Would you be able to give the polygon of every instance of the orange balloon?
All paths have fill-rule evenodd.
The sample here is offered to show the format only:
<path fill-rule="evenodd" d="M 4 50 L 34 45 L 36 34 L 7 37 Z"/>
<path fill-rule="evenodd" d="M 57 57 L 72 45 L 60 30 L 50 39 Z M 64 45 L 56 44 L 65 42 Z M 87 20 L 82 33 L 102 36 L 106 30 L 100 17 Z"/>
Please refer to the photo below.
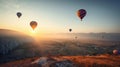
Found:
<path fill-rule="evenodd" d="M 31 26 L 33 30 L 37 27 L 37 22 L 35 21 L 31 21 L 30 23 L 30 27 Z"/>

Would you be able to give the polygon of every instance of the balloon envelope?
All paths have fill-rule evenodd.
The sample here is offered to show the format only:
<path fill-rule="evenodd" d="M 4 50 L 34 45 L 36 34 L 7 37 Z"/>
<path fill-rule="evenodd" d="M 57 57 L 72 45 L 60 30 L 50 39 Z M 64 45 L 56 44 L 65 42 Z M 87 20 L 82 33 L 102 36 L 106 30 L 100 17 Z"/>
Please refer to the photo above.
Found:
<path fill-rule="evenodd" d="M 71 30 L 73 29 L 69 29 L 69 32 L 73 31 Z"/>
<path fill-rule="evenodd" d="M 118 53 L 119 55 L 119 51 L 117 50 L 113 50 L 113 54 L 117 55 Z"/>
<path fill-rule="evenodd" d="M 120 54 L 120 50 L 118 50 L 119 55 Z"/>
<path fill-rule="evenodd" d="M 74 38 L 77 39 L 77 36 Z"/>
<path fill-rule="evenodd" d="M 18 17 L 19 19 L 22 15 L 22 13 L 21 12 L 17 12 L 17 14 L 16 14 Z"/>
<path fill-rule="evenodd" d="M 78 17 L 82 20 L 86 15 L 86 13 L 87 13 L 85 9 L 81 9 L 77 11 L 77 13 Z"/>
<path fill-rule="evenodd" d="M 37 27 L 37 22 L 35 21 L 31 21 L 30 23 L 30 27 L 31 26 L 33 30 Z"/>

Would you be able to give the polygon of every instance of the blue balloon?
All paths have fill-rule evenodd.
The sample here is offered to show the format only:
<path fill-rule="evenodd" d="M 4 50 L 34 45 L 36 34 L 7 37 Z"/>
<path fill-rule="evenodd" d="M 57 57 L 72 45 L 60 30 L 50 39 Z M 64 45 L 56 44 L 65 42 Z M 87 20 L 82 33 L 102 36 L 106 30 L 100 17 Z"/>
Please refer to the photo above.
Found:
<path fill-rule="evenodd" d="M 19 19 L 22 15 L 22 13 L 21 12 L 17 12 L 17 14 L 16 14 L 18 17 Z"/>
<path fill-rule="evenodd" d="M 118 50 L 118 54 L 120 54 L 120 50 Z"/>

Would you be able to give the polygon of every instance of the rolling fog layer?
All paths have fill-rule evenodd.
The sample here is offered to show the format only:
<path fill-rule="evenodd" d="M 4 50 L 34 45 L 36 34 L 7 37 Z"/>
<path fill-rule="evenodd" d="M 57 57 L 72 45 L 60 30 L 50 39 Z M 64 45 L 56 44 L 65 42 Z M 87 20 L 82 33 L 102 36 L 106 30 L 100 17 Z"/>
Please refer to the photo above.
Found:
<path fill-rule="evenodd" d="M 38 40 L 37 38 L 37 42 L 36 44 L 40 47 L 41 51 L 41 54 L 44 55 L 50 54 L 53 55 L 60 55 L 58 54 L 63 55 L 92 55 L 103 54 L 107 53 L 112 54 L 112 50 L 117 49 L 119 49 L 120 51 L 120 34 L 118 33 L 64 33 L 60 34 L 51 34 L 45 35 L 47 36 L 42 38 L 41 36 Z"/>
<path fill-rule="evenodd" d="M 92 40 L 90 39 L 95 40 L 101 40 L 105 41 L 103 40 L 110 41 L 120 41 L 120 33 L 58 33 L 56 34 L 47 34 L 43 36 L 43 40 L 44 38 L 48 38 L 46 40 L 50 38 L 55 39 L 69 39 L 67 40 L 75 39 L 79 39 L 77 40 L 81 39 L 85 39 Z"/>

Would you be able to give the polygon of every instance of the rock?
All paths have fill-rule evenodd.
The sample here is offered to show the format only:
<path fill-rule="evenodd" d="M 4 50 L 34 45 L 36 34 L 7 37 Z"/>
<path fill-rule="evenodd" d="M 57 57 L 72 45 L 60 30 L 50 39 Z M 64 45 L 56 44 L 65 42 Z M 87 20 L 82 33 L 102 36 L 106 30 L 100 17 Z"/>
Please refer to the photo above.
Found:
<path fill-rule="evenodd" d="M 50 67 L 77 67 L 74 63 L 69 60 L 61 60 L 63 61 L 59 61 L 51 64 Z"/>
<path fill-rule="evenodd" d="M 49 67 L 50 65 L 51 64 L 55 62 L 56 62 L 56 60 L 52 58 L 48 57 L 40 57 L 39 59 L 31 63 L 32 64 L 37 64 L 42 67 Z"/>

